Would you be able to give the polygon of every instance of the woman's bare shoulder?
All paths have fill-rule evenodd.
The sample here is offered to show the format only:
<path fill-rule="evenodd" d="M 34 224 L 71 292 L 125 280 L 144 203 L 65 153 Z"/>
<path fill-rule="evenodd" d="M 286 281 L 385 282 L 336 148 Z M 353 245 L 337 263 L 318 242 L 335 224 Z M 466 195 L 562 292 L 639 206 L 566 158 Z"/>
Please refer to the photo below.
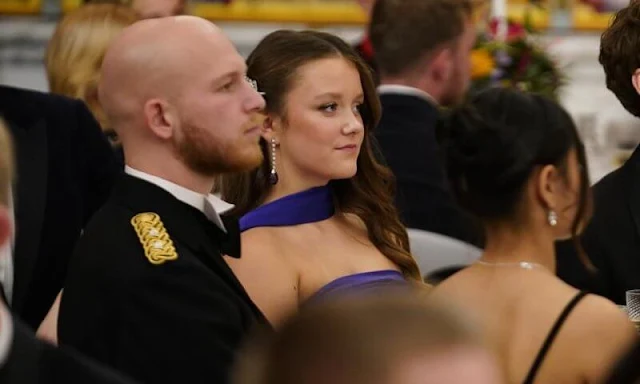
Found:
<path fill-rule="evenodd" d="M 614 332 L 620 331 L 624 334 L 630 335 L 634 335 L 633 326 L 624 310 L 606 298 L 593 294 L 587 294 L 582 301 L 576 307 L 572 316 L 578 323 L 583 324 L 576 329 L 587 332 L 598 329 L 599 330 L 611 329 Z"/>
<path fill-rule="evenodd" d="M 262 227 L 258 228 L 254 228 L 244 232 L 241 235 L 241 257 L 253 258 L 256 255 L 260 255 L 261 258 L 275 256 L 281 253 L 281 242 L 277 240 L 279 237 L 277 231 L 269 227 Z"/>

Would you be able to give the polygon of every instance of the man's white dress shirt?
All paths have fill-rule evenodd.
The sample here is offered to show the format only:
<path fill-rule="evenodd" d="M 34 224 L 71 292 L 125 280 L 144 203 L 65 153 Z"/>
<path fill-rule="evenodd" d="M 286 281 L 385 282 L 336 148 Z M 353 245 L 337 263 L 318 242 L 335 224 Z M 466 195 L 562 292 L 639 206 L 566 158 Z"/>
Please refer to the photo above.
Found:
<path fill-rule="evenodd" d="M 221 229 L 226 232 L 225 228 L 220 215 L 232 209 L 234 205 L 228 203 L 213 194 L 204 195 L 181 186 L 166 180 L 135 169 L 125 165 L 125 172 L 130 175 L 151 183 L 163 189 L 171 194 L 177 199 L 199 210 L 205 214 L 209 220 L 213 222 Z"/>
<path fill-rule="evenodd" d="M 417 88 L 412 87 L 404 85 L 390 84 L 385 84 L 378 86 L 377 90 L 379 95 L 386 94 L 394 94 L 409 95 L 418 97 L 423 99 L 435 105 L 438 105 L 437 101 L 429 94 L 426 92 Z"/>

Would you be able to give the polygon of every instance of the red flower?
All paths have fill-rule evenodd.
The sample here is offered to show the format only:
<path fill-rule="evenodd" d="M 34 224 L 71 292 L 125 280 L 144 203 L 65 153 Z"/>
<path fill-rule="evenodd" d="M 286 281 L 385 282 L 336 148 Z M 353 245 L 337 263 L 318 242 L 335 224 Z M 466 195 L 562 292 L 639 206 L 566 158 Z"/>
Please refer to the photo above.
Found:
<path fill-rule="evenodd" d="M 509 41 L 517 40 L 526 36 L 526 31 L 523 25 L 516 23 L 512 22 L 508 22 L 508 29 L 507 33 L 506 40 Z M 498 20 L 494 18 L 490 21 L 489 26 L 489 33 L 492 38 L 496 38 L 498 24 Z"/>

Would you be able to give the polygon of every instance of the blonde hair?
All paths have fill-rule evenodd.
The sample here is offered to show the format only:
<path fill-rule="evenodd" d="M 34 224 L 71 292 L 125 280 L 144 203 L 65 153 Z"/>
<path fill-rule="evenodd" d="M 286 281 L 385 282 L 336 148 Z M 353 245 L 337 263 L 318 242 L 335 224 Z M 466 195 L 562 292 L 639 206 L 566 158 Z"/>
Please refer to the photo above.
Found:
<path fill-rule="evenodd" d="M 85 5 L 64 17 L 57 26 L 47 48 L 45 62 L 50 92 L 84 100 L 104 130 L 108 129 L 108 123 L 97 97 L 97 88 L 99 81 L 102 62 L 106 51 L 110 43 L 123 29 L 140 19 L 137 14 L 132 8 L 125 5 L 110 3 L 97 3 Z"/>
<path fill-rule="evenodd" d="M 7 127 L 2 119 L 0 119 L 0 204 L 5 205 L 9 205 L 9 197 L 10 189 L 13 179 L 14 165 L 12 140 Z"/>

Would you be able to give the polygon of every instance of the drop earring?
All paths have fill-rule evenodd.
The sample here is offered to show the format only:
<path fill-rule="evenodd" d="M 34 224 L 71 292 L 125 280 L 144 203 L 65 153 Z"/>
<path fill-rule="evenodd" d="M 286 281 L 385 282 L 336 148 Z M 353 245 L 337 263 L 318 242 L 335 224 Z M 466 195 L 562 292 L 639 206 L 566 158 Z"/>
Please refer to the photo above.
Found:
<path fill-rule="evenodd" d="M 555 211 L 553 210 L 549 210 L 547 219 L 550 226 L 555 227 L 558 223 L 558 217 Z"/>
<path fill-rule="evenodd" d="M 275 139 L 271 139 L 271 169 L 270 174 L 268 179 L 270 184 L 273 185 L 277 184 L 279 177 L 277 173 L 276 166 L 276 143 Z"/>

